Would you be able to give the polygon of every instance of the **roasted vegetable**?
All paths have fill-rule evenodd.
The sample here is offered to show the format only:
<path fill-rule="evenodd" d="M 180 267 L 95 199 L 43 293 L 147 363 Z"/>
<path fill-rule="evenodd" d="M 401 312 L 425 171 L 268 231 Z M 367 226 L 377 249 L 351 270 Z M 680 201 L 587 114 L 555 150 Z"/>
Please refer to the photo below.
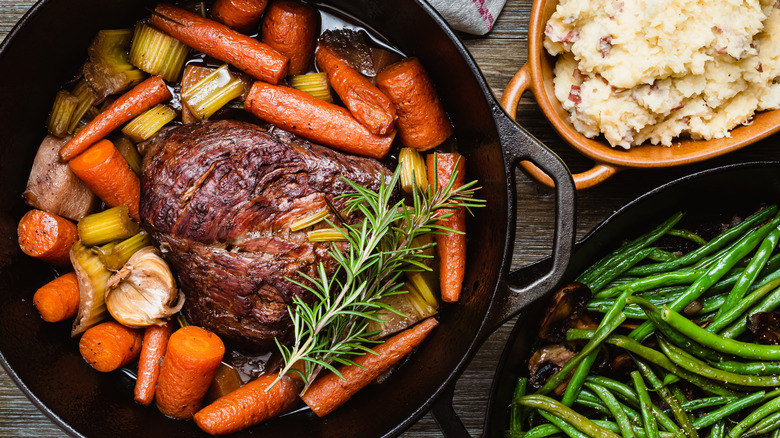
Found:
<path fill-rule="evenodd" d="M 71 336 L 76 336 L 107 318 L 109 314 L 105 304 L 105 293 L 106 285 L 111 273 L 101 262 L 96 254 L 80 242 L 76 242 L 71 251 L 71 260 L 79 282 L 80 297 L 79 310 L 73 325 Z"/>
<path fill-rule="evenodd" d="M 85 80 L 96 93 L 98 103 L 103 101 L 108 95 L 124 92 L 143 80 L 147 76 L 144 72 L 134 67 L 128 60 L 128 52 L 133 33 L 132 29 L 116 29 L 114 30 L 102 30 L 98 32 L 88 50 L 90 61 L 84 65 L 83 72 Z"/>

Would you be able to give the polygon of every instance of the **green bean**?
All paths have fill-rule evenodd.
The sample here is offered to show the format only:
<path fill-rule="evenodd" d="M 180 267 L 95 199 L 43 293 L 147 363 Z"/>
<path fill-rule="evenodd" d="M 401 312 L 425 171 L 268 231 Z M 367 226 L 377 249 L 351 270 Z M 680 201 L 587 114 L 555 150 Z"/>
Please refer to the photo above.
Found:
<path fill-rule="evenodd" d="M 623 245 L 598 261 L 585 270 L 575 281 L 582 283 L 587 284 L 602 274 L 606 269 L 617 261 L 625 257 L 626 253 L 631 253 L 650 244 L 659 238 L 675 225 L 683 216 L 683 212 L 677 212 L 657 227 L 649 232 Z"/>
<path fill-rule="evenodd" d="M 780 304 L 780 288 L 777 288 L 767 296 L 757 305 L 746 312 L 745 315 L 751 315 L 760 312 L 767 312 L 775 310 Z M 743 334 L 747 329 L 747 318 L 742 318 L 737 320 L 719 333 L 723 337 L 729 339 L 735 338 Z"/>
<path fill-rule="evenodd" d="M 655 248 L 648 256 L 647 258 L 656 262 L 669 262 L 675 260 L 681 256 L 674 253 L 660 249 L 661 248 Z"/>
<path fill-rule="evenodd" d="M 585 385 L 596 393 L 608 408 L 617 423 L 624 438 L 633 438 L 634 434 L 630 422 L 626 413 L 622 408 L 616 398 L 605 388 L 596 384 L 590 383 L 586 383 Z"/>
<path fill-rule="evenodd" d="M 780 362 L 765 362 L 767 361 L 753 362 L 724 361 L 720 362 L 712 362 L 711 365 L 715 368 L 735 373 L 742 374 L 766 376 L 780 374 Z"/>
<path fill-rule="evenodd" d="M 525 434 L 522 438 L 543 438 L 554 435 L 561 432 L 561 429 L 553 424 L 547 423 L 535 427 Z M 594 424 L 598 425 L 612 432 L 619 433 L 620 430 L 618 425 L 613 422 L 601 420 L 592 420 Z M 643 431 L 634 429 L 634 432 L 638 438 L 647 438 Z M 676 435 L 668 432 L 661 432 L 660 434 L 662 438 L 672 438 Z"/>
<path fill-rule="evenodd" d="M 634 386 L 640 401 L 640 406 L 644 424 L 644 429 L 648 438 L 659 438 L 658 428 L 655 416 L 653 414 L 651 406 L 653 406 L 643 379 L 641 375 L 638 371 L 631 371 L 631 377 L 634 383 Z"/>
<path fill-rule="evenodd" d="M 653 388 L 661 397 L 669 407 L 678 424 L 689 438 L 698 438 L 698 434 L 695 429 L 688 414 L 683 410 L 678 401 L 667 388 L 663 386 L 662 382 L 654 373 L 650 366 L 641 360 L 633 358 L 640 372 Z"/>
<path fill-rule="evenodd" d="M 627 256 L 610 266 L 605 270 L 599 276 L 588 283 L 584 283 L 590 288 L 593 293 L 597 293 L 599 291 L 607 284 L 627 270 L 646 258 L 651 253 L 656 249 L 654 248 L 645 248 Z"/>
<path fill-rule="evenodd" d="M 586 382 L 595 383 L 606 388 L 619 398 L 630 405 L 632 407 L 622 405 L 623 410 L 628 414 L 632 421 L 636 420 L 640 421 L 640 414 L 633 410 L 631 407 L 638 409 L 640 408 L 640 403 L 638 398 L 631 387 L 621 382 L 602 376 L 588 376 Z M 678 430 L 674 422 L 658 408 L 654 406 L 654 413 L 657 418 L 659 423 L 669 432 L 674 432 Z"/>
<path fill-rule="evenodd" d="M 725 420 L 722 420 L 718 422 L 711 428 L 709 438 L 721 438 L 725 437 L 725 429 L 726 427 Z"/>
<path fill-rule="evenodd" d="M 617 346 L 631 352 L 697 386 L 716 395 L 727 396 L 734 396 L 739 394 L 739 393 L 723 386 L 721 383 L 710 380 L 681 368 L 670 360 L 667 356 L 660 352 L 651 348 L 644 346 L 635 340 L 623 335 L 612 335 L 606 338 L 604 342 Z M 594 333 L 587 330 L 580 329 L 576 330 L 570 330 L 567 333 L 567 340 L 582 339 L 586 339 Z"/>
<path fill-rule="evenodd" d="M 682 408 L 689 412 L 705 408 L 723 405 L 738 398 L 734 397 L 727 397 L 720 396 L 716 397 L 710 397 L 697 399 L 682 403 Z"/>
<path fill-rule="evenodd" d="M 606 298 L 613 297 L 625 290 L 630 290 L 634 292 L 639 292 L 661 287 L 685 284 L 690 285 L 703 275 L 707 270 L 684 270 L 657 274 L 640 279 L 603 290 L 594 295 L 595 298 Z"/>
<path fill-rule="evenodd" d="M 780 412 L 776 412 L 766 417 L 757 423 L 742 436 L 744 437 L 748 437 L 767 434 L 767 433 L 772 432 L 780 428 Z"/>
<path fill-rule="evenodd" d="M 702 246 L 706 245 L 707 241 L 697 234 L 691 231 L 683 229 L 672 229 L 667 232 L 667 235 L 672 236 L 680 237 L 689 240 Z"/>
<path fill-rule="evenodd" d="M 605 338 L 621 324 L 626 318 L 622 311 L 625 304 L 625 298 L 631 292 L 627 291 L 620 296 L 624 299 L 618 301 L 611 311 L 606 314 L 602 320 L 594 336 L 588 342 L 579 353 L 566 362 L 557 373 L 550 377 L 544 385 L 537 392 L 537 394 L 548 394 L 564 381 L 575 368 L 593 352 L 596 351 Z M 587 369 L 579 372 L 585 375 L 591 366 L 587 366 Z M 578 383 L 581 387 L 582 380 Z M 573 397 L 576 398 L 576 391 Z"/>
<path fill-rule="evenodd" d="M 586 356 L 580 363 L 570 378 L 561 401 L 565 406 L 571 406 L 576 398 L 584 381 L 597 357 L 600 350 L 596 349 Z"/>
<path fill-rule="evenodd" d="M 740 411 L 748 407 L 761 402 L 765 394 L 764 390 L 751 394 L 746 397 L 734 400 L 716 410 L 712 411 L 705 415 L 695 420 L 693 424 L 698 429 L 704 428 L 714 424 L 718 421 L 725 418 L 730 415 Z"/>
<path fill-rule="evenodd" d="M 777 211 L 777 206 L 773 205 L 755 213 L 737 225 L 722 233 L 703 246 L 671 262 L 639 266 L 628 271 L 626 274 L 644 276 L 660 272 L 669 271 L 694 263 L 704 257 L 717 251 L 725 245 L 734 240 L 744 232 L 774 215 Z"/>
<path fill-rule="evenodd" d="M 600 414 L 605 415 L 611 415 L 610 410 L 602 403 L 583 398 L 580 394 L 575 401 L 575 403 L 587 408 L 589 408 L 595 411 Z"/>
<path fill-rule="evenodd" d="M 510 406 L 510 422 L 509 433 L 522 432 L 522 408 L 515 401 L 526 394 L 528 378 L 522 377 L 518 379 Z"/>
<path fill-rule="evenodd" d="M 748 233 L 737 242 L 732 250 L 726 255 L 715 263 L 682 294 L 668 306 L 675 311 L 680 311 L 693 301 L 697 299 L 710 287 L 714 284 L 730 270 L 734 265 L 738 261 L 744 257 L 754 249 L 764 238 L 768 234 L 780 224 L 780 218 L 776 218 L 759 229 Z M 648 336 L 653 330 L 653 324 L 647 321 L 629 334 L 632 338 L 641 340 Z"/>
<path fill-rule="evenodd" d="M 592 437 L 600 437 L 619 438 L 617 435 L 595 424 L 587 418 L 576 412 L 570 408 L 551 398 L 538 394 L 533 394 L 522 397 L 518 400 L 519 404 L 548 412 L 562 419 L 570 424 L 580 431 Z"/>
<path fill-rule="evenodd" d="M 780 270 L 780 254 L 776 254 L 769 259 L 764 267 L 759 274 L 758 281 L 747 291 L 749 293 L 768 282 L 768 277 L 772 274 L 776 274 L 776 271 Z M 738 280 L 744 270 L 740 268 L 734 268 L 726 278 L 721 280 L 711 288 L 710 292 L 717 293 L 725 293 L 731 290 Z"/>
<path fill-rule="evenodd" d="M 662 287 L 657 289 L 646 291 L 634 294 L 634 296 L 639 296 L 646 299 L 651 300 L 651 301 L 655 299 L 661 300 L 662 299 L 667 301 L 671 298 L 668 297 L 675 297 L 684 291 L 688 286 L 683 285 L 681 286 L 672 286 Z"/>
<path fill-rule="evenodd" d="M 557 416 L 543 410 L 539 410 L 539 414 L 562 431 L 568 436 L 572 438 L 588 438 L 588 435 L 580 431 L 570 424 L 561 418 L 557 417 Z"/>
<path fill-rule="evenodd" d="M 742 433 L 761 420 L 777 411 L 780 407 L 780 397 L 776 397 L 755 410 L 740 421 L 737 425 L 733 427 L 729 433 L 729 437 L 734 438 L 740 437 Z"/>
<path fill-rule="evenodd" d="M 748 359 L 761 360 L 780 360 L 780 346 L 773 346 L 736 341 L 710 332 L 704 329 L 673 310 L 665 305 L 661 311 L 661 319 L 666 322 L 676 330 L 702 345 L 720 352 Z"/>
<path fill-rule="evenodd" d="M 739 374 L 711 367 L 707 363 L 696 358 L 690 355 L 683 350 L 672 345 L 666 340 L 659 338 L 659 343 L 663 351 L 670 360 L 682 368 L 702 376 L 715 380 L 736 385 L 755 387 L 774 387 L 780 385 L 780 376 L 755 376 Z"/>

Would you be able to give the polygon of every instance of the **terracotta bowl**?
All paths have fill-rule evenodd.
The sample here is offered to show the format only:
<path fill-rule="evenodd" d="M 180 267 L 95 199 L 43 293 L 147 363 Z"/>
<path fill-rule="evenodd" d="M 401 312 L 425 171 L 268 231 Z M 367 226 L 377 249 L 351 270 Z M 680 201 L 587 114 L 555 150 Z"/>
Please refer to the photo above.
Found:
<path fill-rule="evenodd" d="M 520 69 L 508 85 L 500 101 L 507 112 L 514 118 L 521 95 L 528 89 L 532 91 L 541 109 L 560 136 L 578 151 L 595 162 L 592 168 L 584 172 L 573 175 L 577 189 L 585 189 L 600 183 L 623 168 L 655 168 L 688 164 L 715 157 L 739 149 L 766 137 L 780 130 L 780 110 L 766 111 L 756 114 L 751 124 L 733 129 L 729 138 L 715 139 L 709 141 L 684 139 L 676 142 L 670 147 L 645 144 L 628 150 L 611 147 L 604 139 L 590 139 L 577 132 L 569 120 L 569 114 L 555 97 L 553 83 L 553 73 L 555 58 L 547 54 L 543 46 L 545 25 L 558 5 L 558 0 L 534 0 L 529 26 L 528 57 L 527 63 Z M 530 162 L 522 162 L 522 166 L 529 174 L 545 185 L 552 187 L 554 182 L 544 173 Z"/>

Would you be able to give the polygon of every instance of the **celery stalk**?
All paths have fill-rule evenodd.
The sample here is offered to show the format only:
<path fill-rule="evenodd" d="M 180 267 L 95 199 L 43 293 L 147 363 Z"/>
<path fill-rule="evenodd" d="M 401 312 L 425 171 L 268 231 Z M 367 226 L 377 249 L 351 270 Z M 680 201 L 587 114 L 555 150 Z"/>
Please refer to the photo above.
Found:
<path fill-rule="evenodd" d="M 297 89 L 305 92 L 317 98 L 331 103 L 333 100 L 328 81 L 328 77 L 326 72 L 317 72 L 319 73 L 314 73 L 299 75 L 294 75 L 289 78 L 289 82 L 290 86 Z"/>
<path fill-rule="evenodd" d="M 65 90 L 60 90 L 56 95 L 52 109 L 47 124 L 47 128 L 50 133 L 56 136 L 61 137 L 65 136 L 68 132 L 68 126 L 80 99 Z"/>
<path fill-rule="evenodd" d="M 423 188 L 427 188 L 428 183 L 426 165 L 422 156 L 415 150 L 411 148 L 402 148 L 399 153 L 399 166 L 401 166 L 401 176 L 400 176 L 402 188 L 405 192 L 410 193 L 415 186 Z"/>
<path fill-rule="evenodd" d="M 223 65 L 191 88 L 181 93 L 182 100 L 187 106 L 192 115 L 201 120 L 207 119 L 230 101 L 239 97 L 244 93 L 244 86 L 242 81 L 232 76 L 227 65 Z"/>
<path fill-rule="evenodd" d="M 76 128 L 86 113 L 92 106 L 97 101 L 97 97 L 94 91 L 85 80 L 82 80 L 77 83 L 72 92 L 72 94 L 78 98 L 78 104 L 71 117 L 68 127 L 68 133 L 73 134 L 76 130 Z"/>
<path fill-rule="evenodd" d="M 291 223 L 290 227 L 290 231 L 298 231 L 307 228 L 316 224 L 320 222 L 326 218 L 329 213 L 327 209 L 323 209 L 315 213 L 303 218 L 297 220 Z"/>
<path fill-rule="evenodd" d="M 120 242 L 112 242 L 100 248 L 99 257 L 108 270 L 118 271 L 125 265 L 132 255 L 142 248 L 150 246 L 154 243 L 151 238 L 146 232 L 142 231 L 141 232 Z M 109 249 L 104 252 L 104 248 Z M 110 249 L 106 248 L 110 246 Z"/>
<path fill-rule="evenodd" d="M 346 239 L 342 233 L 342 232 L 337 229 L 333 228 L 325 228 L 307 232 L 307 236 L 309 241 L 314 242 L 323 242 L 342 241 L 346 241 Z"/>
<path fill-rule="evenodd" d="M 112 29 L 99 31 L 88 50 L 90 61 L 84 65 L 83 72 L 85 79 L 96 92 L 99 101 L 109 95 L 119 93 L 127 90 L 144 79 L 145 73 L 129 63 L 128 54 L 133 33 L 132 29 Z"/>
<path fill-rule="evenodd" d="M 174 38 L 158 30 L 143 23 L 139 22 L 136 26 L 129 57 L 130 62 L 142 70 L 153 75 L 158 75 L 169 81 L 176 81 L 181 74 L 189 49 L 186 45 Z"/>
<path fill-rule="evenodd" d="M 169 106 L 163 104 L 159 104 L 137 116 L 122 128 L 122 132 L 136 142 L 140 142 L 148 139 L 168 123 L 174 120 L 177 116 L 177 112 Z"/>
<path fill-rule="evenodd" d="M 139 225 L 131 220 L 128 213 L 128 208 L 125 204 L 101 212 L 85 216 L 78 223 L 78 232 L 81 242 L 85 245 L 91 246 L 104 244 L 114 240 L 125 239 L 138 233 L 139 231 Z"/>
<path fill-rule="evenodd" d="M 124 136 L 119 136 L 114 142 L 114 144 L 117 149 L 125 159 L 136 174 L 140 174 L 141 169 L 142 159 L 135 144 L 128 138 Z"/>

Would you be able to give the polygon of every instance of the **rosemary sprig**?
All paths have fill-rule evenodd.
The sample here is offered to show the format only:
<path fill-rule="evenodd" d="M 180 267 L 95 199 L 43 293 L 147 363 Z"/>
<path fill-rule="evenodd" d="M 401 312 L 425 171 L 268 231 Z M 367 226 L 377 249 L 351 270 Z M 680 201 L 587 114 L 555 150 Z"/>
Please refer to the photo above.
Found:
<path fill-rule="evenodd" d="M 296 296 L 288 310 L 292 320 L 294 341 L 290 347 L 275 340 L 285 363 L 278 378 L 292 371 L 299 374 L 305 383 L 303 393 L 324 368 L 342 377 L 333 364 L 354 364 L 349 355 L 375 354 L 366 344 L 381 342 L 368 339 L 375 334 L 367 332 L 369 320 L 380 321 L 375 314 L 382 309 L 397 313 L 395 309 L 380 302 L 380 298 L 404 292 L 399 277 L 404 272 L 426 270 L 424 248 L 415 246 L 411 243 L 416 236 L 431 232 L 452 231 L 435 223 L 452 213 L 436 214 L 439 210 L 455 207 L 470 208 L 483 206 L 484 201 L 473 198 L 476 180 L 454 189 L 455 172 L 447 184 L 437 190 L 413 191 L 411 207 L 403 199 L 391 205 L 392 195 L 400 177 L 400 166 L 387 184 L 384 179 L 376 193 L 347 180 L 354 192 L 339 196 L 345 200 L 345 216 L 358 210 L 365 218 L 360 224 L 350 225 L 343 222 L 339 227 L 350 246 L 344 252 L 333 244 L 330 254 L 339 263 L 336 272 L 328 276 L 322 263 L 318 268 L 318 279 L 304 275 L 308 284 L 295 282 L 313 294 L 315 299 L 311 305 Z"/>

